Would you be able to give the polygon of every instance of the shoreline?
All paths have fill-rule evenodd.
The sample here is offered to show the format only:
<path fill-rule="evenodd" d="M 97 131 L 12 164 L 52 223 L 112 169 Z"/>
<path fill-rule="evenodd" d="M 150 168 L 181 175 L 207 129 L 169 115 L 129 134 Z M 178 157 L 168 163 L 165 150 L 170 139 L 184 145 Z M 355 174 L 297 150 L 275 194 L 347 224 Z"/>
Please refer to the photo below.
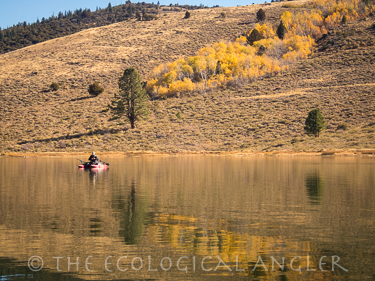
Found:
<path fill-rule="evenodd" d="M 375 157 L 375 149 L 354 149 L 350 150 L 340 150 L 318 151 L 305 151 L 301 152 L 293 151 L 226 151 L 174 151 L 163 152 L 147 151 L 108 152 L 97 152 L 103 157 L 159 157 L 182 156 L 234 156 L 238 157 L 249 156 L 350 156 L 371 157 Z M 0 153 L 0 157 L 69 157 L 86 156 L 92 153 L 90 152 L 15 152 L 11 152 L 7 153 Z"/>

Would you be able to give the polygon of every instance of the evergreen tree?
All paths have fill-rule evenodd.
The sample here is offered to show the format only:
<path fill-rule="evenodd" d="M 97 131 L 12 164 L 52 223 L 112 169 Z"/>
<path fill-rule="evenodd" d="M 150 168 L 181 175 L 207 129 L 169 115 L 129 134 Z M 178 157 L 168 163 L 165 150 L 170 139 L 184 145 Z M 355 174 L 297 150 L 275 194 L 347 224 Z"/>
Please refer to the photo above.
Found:
<path fill-rule="evenodd" d="M 256 14 L 258 22 L 259 21 L 264 21 L 266 19 L 266 15 L 263 9 L 260 9 Z"/>
<path fill-rule="evenodd" d="M 317 108 L 310 111 L 306 120 L 305 123 L 306 126 L 304 128 L 307 134 L 310 135 L 314 135 L 315 137 L 319 137 L 319 133 L 323 131 L 325 128 L 325 123 L 326 125 L 325 119 L 320 109 L 318 108 Z"/>
<path fill-rule="evenodd" d="M 285 26 L 282 21 L 281 21 L 279 25 L 277 30 L 277 34 L 279 38 L 279 39 L 283 40 L 285 35 L 287 32 L 287 30 Z"/>
<path fill-rule="evenodd" d="M 342 19 L 342 23 L 345 24 L 347 23 L 347 18 L 345 14 Z"/>
<path fill-rule="evenodd" d="M 253 29 L 250 34 L 250 35 L 246 37 L 247 41 L 249 45 L 253 45 L 253 43 L 262 39 L 264 39 L 264 38 L 259 32 L 257 29 Z"/>
<path fill-rule="evenodd" d="M 112 105 L 109 106 L 114 115 L 112 119 L 116 119 L 120 118 L 124 116 L 128 118 L 131 124 L 131 128 L 134 129 L 135 128 L 135 124 L 139 119 L 147 117 L 149 113 L 147 106 L 148 96 L 143 86 L 141 78 L 135 69 L 136 68 L 132 67 L 125 70 L 123 76 L 119 80 L 119 94 L 114 96 L 116 97 L 112 101 Z"/>
<path fill-rule="evenodd" d="M 215 71 L 216 75 L 218 75 L 222 73 L 222 68 L 221 63 L 222 62 L 218 61 L 216 66 L 216 70 Z"/>

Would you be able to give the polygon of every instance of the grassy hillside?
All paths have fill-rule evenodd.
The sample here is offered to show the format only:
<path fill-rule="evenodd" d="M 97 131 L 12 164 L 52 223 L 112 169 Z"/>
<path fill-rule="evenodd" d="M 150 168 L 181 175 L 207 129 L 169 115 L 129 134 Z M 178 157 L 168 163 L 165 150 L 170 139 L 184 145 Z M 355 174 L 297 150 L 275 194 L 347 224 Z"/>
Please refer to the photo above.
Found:
<path fill-rule="evenodd" d="M 51 16 L 50 18 L 38 20 L 32 24 L 25 22 L 18 24 L 0 31 L 0 54 L 16 50 L 28 46 L 64 36 L 73 34 L 79 31 L 95 27 L 104 26 L 119 22 L 130 20 L 136 18 L 140 20 L 152 20 L 158 17 L 160 13 L 164 13 L 174 11 L 202 9 L 206 7 L 200 6 L 179 5 L 161 6 L 154 4 L 149 4 L 144 2 L 140 3 L 131 3 L 129 2 L 125 4 L 112 7 L 112 6 L 102 9 L 97 6 L 97 10 L 92 12 L 88 9 L 71 11 L 59 12 L 57 16 Z"/>
<path fill-rule="evenodd" d="M 192 12 L 191 19 L 183 19 L 184 12 L 164 13 L 159 20 L 148 22 L 130 21 L 83 31 L 76 34 L 53 40 L 1 55 L 0 91 L 1 103 L 0 152 L 21 151 L 37 152 L 50 151 L 117 151 L 140 150 L 169 151 L 262 151 L 283 150 L 298 151 L 375 148 L 374 81 L 375 31 L 372 27 L 374 18 L 343 25 L 337 30 L 331 30 L 328 36 L 317 45 L 315 52 L 309 59 L 299 61 L 292 69 L 276 76 L 261 79 L 238 90 L 230 89 L 163 100 L 150 101 L 151 114 L 149 120 L 141 123 L 137 129 L 131 131 L 127 121 L 109 122 L 110 114 L 103 111 L 117 90 L 118 78 L 126 67 L 134 65 L 145 79 L 152 68 L 161 63 L 192 55 L 201 47 L 220 40 L 234 40 L 242 31 L 250 29 L 256 22 L 255 13 L 261 5 L 253 5 L 241 7 L 206 9 Z M 318 138 L 306 136 L 303 129 L 308 112 L 314 107 L 320 107 L 327 120 L 327 130 Z M 268 17 L 267 22 L 277 23 L 284 9 L 281 3 L 274 3 L 270 6 L 262 6 Z M 87 88 L 95 79 L 105 87 L 105 92 L 98 97 L 93 98 L 88 95 Z M 58 82 L 62 87 L 56 92 L 48 90 L 51 82 Z M 348 125 L 347 130 L 336 129 L 342 122 Z M 220 18 L 221 11 L 228 16 L 224 19 Z M 180 111 L 182 119 L 175 115 Z"/>

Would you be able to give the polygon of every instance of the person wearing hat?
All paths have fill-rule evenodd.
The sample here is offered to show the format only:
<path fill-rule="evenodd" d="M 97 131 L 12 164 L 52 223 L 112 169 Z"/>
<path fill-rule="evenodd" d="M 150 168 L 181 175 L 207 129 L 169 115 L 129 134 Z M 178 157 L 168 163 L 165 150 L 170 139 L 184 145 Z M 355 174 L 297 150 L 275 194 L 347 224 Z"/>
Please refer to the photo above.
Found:
<path fill-rule="evenodd" d="M 91 154 L 88 160 L 90 161 L 90 164 L 97 164 L 98 162 L 98 158 L 95 154 L 95 152 L 92 152 L 92 156 Z"/>

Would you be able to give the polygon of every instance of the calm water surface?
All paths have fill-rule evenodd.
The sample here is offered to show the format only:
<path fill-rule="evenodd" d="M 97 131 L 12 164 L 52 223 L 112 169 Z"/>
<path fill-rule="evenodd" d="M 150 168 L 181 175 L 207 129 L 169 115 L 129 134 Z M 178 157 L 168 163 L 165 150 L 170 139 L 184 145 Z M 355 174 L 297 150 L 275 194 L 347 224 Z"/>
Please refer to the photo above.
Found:
<path fill-rule="evenodd" d="M 77 170 L 78 161 L 74 158 L 0 158 L 0 280 L 176 280 L 375 280 L 375 158 L 328 157 L 157 157 L 153 158 L 106 158 L 111 164 L 109 171 L 95 172 Z M 28 263 L 34 255 L 43 259 L 43 269 L 33 272 L 42 265 L 41 260 Z M 284 260 L 283 271 L 275 261 L 282 265 Z"/>

